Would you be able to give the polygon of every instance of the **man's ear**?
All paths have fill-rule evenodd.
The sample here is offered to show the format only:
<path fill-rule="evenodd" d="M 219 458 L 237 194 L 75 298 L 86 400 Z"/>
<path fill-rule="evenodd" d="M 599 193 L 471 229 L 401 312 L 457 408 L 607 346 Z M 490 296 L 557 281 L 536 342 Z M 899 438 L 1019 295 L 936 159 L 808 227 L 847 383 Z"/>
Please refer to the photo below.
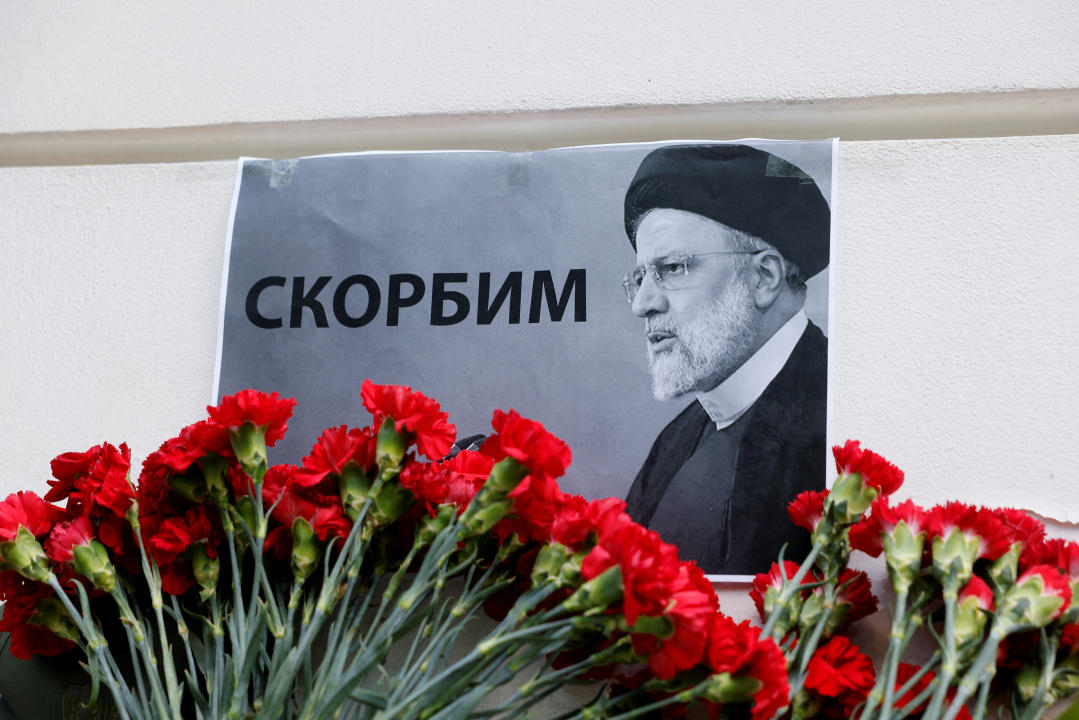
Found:
<path fill-rule="evenodd" d="M 786 284 L 784 260 L 775 250 L 767 250 L 752 256 L 751 266 L 754 283 L 752 288 L 755 305 L 762 310 L 771 307 L 779 297 Z"/>

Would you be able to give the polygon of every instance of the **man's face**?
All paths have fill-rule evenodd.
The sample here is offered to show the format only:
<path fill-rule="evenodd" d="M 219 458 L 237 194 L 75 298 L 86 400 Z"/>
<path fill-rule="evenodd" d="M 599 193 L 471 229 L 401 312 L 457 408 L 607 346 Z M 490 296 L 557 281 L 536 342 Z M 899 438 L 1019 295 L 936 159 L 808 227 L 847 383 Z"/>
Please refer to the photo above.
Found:
<path fill-rule="evenodd" d="M 632 304 L 633 314 L 644 319 L 653 395 L 658 399 L 668 399 L 690 392 L 708 391 L 735 371 L 750 356 L 759 317 L 751 291 L 748 254 L 707 254 L 734 250 L 731 228 L 697 214 L 679 210 L 661 208 L 649 212 L 639 225 L 636 237 L 638 267 L 668 259 L 696 256 L 687 263 L 685 276 L 676 290 L 658 287 L 651 273 L 645 273 Z"/>

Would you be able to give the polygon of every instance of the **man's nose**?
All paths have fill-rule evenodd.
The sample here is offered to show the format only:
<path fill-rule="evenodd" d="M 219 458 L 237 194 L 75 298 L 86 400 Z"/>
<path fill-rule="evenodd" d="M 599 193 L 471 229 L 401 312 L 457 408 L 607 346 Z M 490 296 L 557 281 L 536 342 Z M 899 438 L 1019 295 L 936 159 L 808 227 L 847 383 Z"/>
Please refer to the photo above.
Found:
<path fill-rule="evenodd" d="M 631 304 L 631 310 L 635 316 L 643 318 L 658 313 L 666 311 L 667 303 L 665 292 L 657 286 L 651 273 L 646 273 Z"/>

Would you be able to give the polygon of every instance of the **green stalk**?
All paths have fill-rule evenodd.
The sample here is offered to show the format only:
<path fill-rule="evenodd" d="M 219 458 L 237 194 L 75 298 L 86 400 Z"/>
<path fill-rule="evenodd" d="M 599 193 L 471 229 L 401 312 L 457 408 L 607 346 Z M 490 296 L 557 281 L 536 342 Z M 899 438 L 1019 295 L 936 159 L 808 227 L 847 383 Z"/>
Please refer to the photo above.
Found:
<path fill-rule="evenodd" d="M 906 645 L 908 620 L 906 614 L 907 592 L 897 592 L 894 609 L 888 649 L 885 657 L 884 672 L 883 702 L 879 720 L 890 720 L 893 708 L 895 684 L 897 677 L 899 658 Z M 877 689 L 875 687 L 862 717 L 865 720 L 870 716 Z"/>
<path fill-rule="evenodd" d="M 360 542 L 362 531 L 362 518 L 370 504 L 368 498 L 358 520 L 354 524 L 331 571 L 327 574 L 312 616 L 304 625 L 298 644 L 290 648 L 274 677 L 268 679 L 266 693 L 262 707 L 255 717 L 260 718 L 276 717 L 275 710 L 278 714 L 292 690 L 296 676 L 305 660 L 310 660 L 310 648 L 316 636 L 335 607 L 335 590 L 345 567 L 345 561 L 354 546 Z"/>
<path fill-rule="evenodd" d="M 980 684 L 974 712 L 972 715 L 972 720 L 982 720 L 986 711 L 991 682 L 991 678 L 987 678 Z"/>
<path fill-rule="evenodd" d="M 54 575 L 50 573 L 47 582 L 50 587 L 59 598 L 70 616 L 87 642 L 87 649 L 93 651 L 94 656 L 100 664 L 106 684 L 116 701 L 116 705 L 122 717 L 128 720 L 129 716 L 125 706 L 130 703 L 134 706 L 134 700 L 126 686 L 122 688 L 115 677 L 122 676 L 115 664 L 115 660 L 107 650 L 107 643 L 97 630 L 82 615 L 74 606 Z"/>
<path fill-rule="evenodd" d="M 694 687 L 672 695 L 664 699 L 624 712 L 610 715 L 606 714 L 607 708 L 615 706 L 625 700 L 627 696 L 621 696 L 601 703 L 597 709 L 603 714 L 596 715 L 587 715 L 587 717 L 600 717 L 606 720 L 628 720 L 647 715 L 670 705 L 677 703 L 685 704 L 691 702 L 699 696 L 702 691 L 707 680 Z M 584 709 L 585 714 L 594 706 L 590 705 Z"/>
<path fill-rule="evenodd" d="M 219 599 L 216 593 L 211 598 L 211 621 L 210 630 L 213 637 L 214 649 L 214 664 L 211 672 L 204 673 L 211 693 L 211 710 L 213 718 L 219 718 L 220 714 L 223 685 L 223 679 L 225 674 L 224 653 L 224 631 L 222 627 L 222 617 Z"/>
<path fill-rule="evenodd" d="M 139 515 L 139 505 L 137 501 L 129 507 L 126 516 L 131 526 L 133 535 L 139 548 L 140 561 L 151 597 L 151 605 L 154 612 L 159 638 L 159 642 L 164 665 L 166 685 L 170 708 L 175 717 L 179 717 L 181 710 L 181 696 L 171 652 L 169 648 L 163 613 L 163 603 L 160 574 L 156 564 L 152 562 L 143 540 Z"/>
<path fill-rule="evenodd" d="M 991 679 L 995 673 L 997 652 L 1000 642 L 1007 635 L 995 616 L 994 621 L 986 640 L 971 666 L 960 681 L 956 695 L 944 715 L 942 720 L 951 720 L 957 715 L 967 699 L 982 682 Z"/>
<path fill-rule="evenodd" d="M 1046 631 L 1041 628 L 1042 672 L 1034 697 L 1026 704 L 1021 717 L 1015 720 L 1036 720 L 1051 703 L 1052 699 L 1049 693 L 1051 688 L 1054 671 L 1058 640 L 1048 638 Z"/>
<path fill-rule="evenodd" d="M 190 633 L 181 611 L 179 604 L 175 596 L 170 597 L 171 602 L 176 625 L 181 637 L 183 640 L 191 683 L 197 683 L 198 674 L 197 669 L 189 639 Z"/>
<path fill-rule="evenodd" d="M 832 613 L 832 608 L 828 607 L 813 628 L 809 638 L 799 645 L 797 653 L 798 663 L 797 675 L 790 680 L 790 698 L 794 698 L 802 688 L 806 679 L 806 671 L 809 663 L 818 645 L 826 625 Z M 833 598 L 831 602 L 835 603 Z"/>
<path fill-rule="evenodd" d="M 132 646 L 137 645 L 146 664 L 147 673 L 155 706 L 161 717 L 165 717 L 169 714 L 160 677 L 157 671 L 158 663 L 150 649 L 141 621 L 135 616 L 119 583 L 117 583 L 110 594 L 119 608 L 125 631 Z M 132 654 L 133 663 L 137 663 L 136 655 Z M 139 675 L 137 666 L 134 672 Z"/>
<path fill-rule="evenodd" d="M 958 659 L 955 641 L 954 626 L 958 589 L 953 574 L 947 579 L 943 589 L 945 616 L 944 649 L 940 674 L 936 677 L 939 684 L 924 715 L 925 720 L 934 720 L 939 717 L 945 703 L 947 691 L 956 675 L 958 670 Z"/>

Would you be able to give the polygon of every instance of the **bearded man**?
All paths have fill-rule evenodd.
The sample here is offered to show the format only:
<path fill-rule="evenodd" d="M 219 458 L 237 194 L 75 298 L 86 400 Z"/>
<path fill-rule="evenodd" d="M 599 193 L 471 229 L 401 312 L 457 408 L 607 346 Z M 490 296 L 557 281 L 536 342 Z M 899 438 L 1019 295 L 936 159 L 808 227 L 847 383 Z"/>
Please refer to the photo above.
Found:
<path fill-rule="evenodd" d="M 695 560 L 709 574 L 745 575 L 767 570 L 785 543 L 788 559 L 801 559 L 809 549 L 809 534 L 791 524 L 784 509 L 799 491 L 824 489 L 826 461 L 827 385 L 827 339 L 805 315 L 806 279 L 827 267 L 830 242 L 830 209 L 815 182 L 797 167 L 769 153 L 743 145 L 684 145 L 659 148 L 644 158 L 625 196 L 625 227 L 638 264 L 623 282 L 633 313 L 644 320 L 653 395 L 660 401 L 695 393 L 695 400 L 660 433 L 627 495 L 627 511 L 636 520 L 678 545 L 682 558 Z"/>

